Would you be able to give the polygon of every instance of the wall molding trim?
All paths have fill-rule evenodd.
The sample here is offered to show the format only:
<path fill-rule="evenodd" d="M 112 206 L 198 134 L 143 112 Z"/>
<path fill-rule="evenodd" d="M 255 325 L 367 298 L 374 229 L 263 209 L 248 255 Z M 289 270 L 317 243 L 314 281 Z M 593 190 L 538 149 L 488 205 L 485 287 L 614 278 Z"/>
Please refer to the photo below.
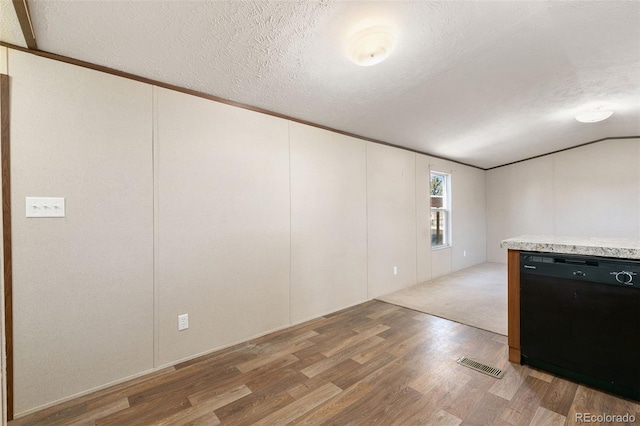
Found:
<path fill-rule="evenodd" d="M 1 172 L 2 180 L 2 225 L 4 296 L 4 304 L 5 326 L 4 332 L 6 355 L 6 380 L 7 392 L 6 399 L 8 420 L 13 420 L 13 314 L 12 291 L 12 255 L 11 232 L 11 186 L 10 163 L 10 111 L 9 76 L 5 74 L 0 74 L 0 112 L 1 116 L 0 151 Z"/>
<path fill-rule="evenodd" d="M 322 125 L 253 106 L 175 85 L 144 77 L 134 74 L 80 60 L 65 56 L 48 52 L 34 48 L 27 48 L 0 41 L 0 46 L 32 54 L 37 56 L 78 66 L 163 88 L 187 94 L 201 98 L 248 110 L 276 117 L 325 130 L 350 137 L 407 151 L 481 170 L 487 171 L 542 157 L 607 140 L 640 138 L 640 136 L 617 136 L 607 137 L 546 153 L 488 168 L 484 168 L 452 159 L 436 155 L 426 152 L 363 136 Z"/>
<path fill-rule="evenodd" d="M 13 0 L 13 4 L 21 29 L 28 49 L 37 49 L 36 41 L 31 19 L 28 5 L 27 0 Z"/>
<path fill-rule="evenodd" d="M 558 153 L 567 151 L 597 143 L 608 140 L 614 140 L 633 139 L 640 138 L 640 134 L 639 136 L 627 136 L 607 137 L 595 140 L 570 147 L 546 153 L 516 161 L 501 165 L 485 169 L 483 170 L 487 171 L 527 161 L 551 155 Z"/>
<path fill-rule="evenodd" d="M 136 75 L 134 74 L 76 59 L 36 49 L 28 49 L 23 47 L 0 41 L 1 46 L 46 58 L 125 78 L 179 92 L 244 109 L 318 128 L 351 137 L 370 142 L 388 146 L 412 152 L 474 168 L 484 170 L 480 167 L 421 151 L 397 145 L 384 141 L 355 134 L 275 112 L 208 94 L 183 87 Z"/>

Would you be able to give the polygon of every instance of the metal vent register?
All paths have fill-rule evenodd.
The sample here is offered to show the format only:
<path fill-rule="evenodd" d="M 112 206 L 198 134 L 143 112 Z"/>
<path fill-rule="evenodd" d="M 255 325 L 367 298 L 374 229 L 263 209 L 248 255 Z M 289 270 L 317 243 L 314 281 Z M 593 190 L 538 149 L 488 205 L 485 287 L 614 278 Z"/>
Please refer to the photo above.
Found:
<path fill-rule="evenodd" d="M 500 369 L 486 365 L 471 359 L 467 358 L 463 356 L 463 357 L 458 358 L 457 362 L 462 365 L 483 373 L 495 378 L 501 379 L 504 375 L 504 371 Z"/>

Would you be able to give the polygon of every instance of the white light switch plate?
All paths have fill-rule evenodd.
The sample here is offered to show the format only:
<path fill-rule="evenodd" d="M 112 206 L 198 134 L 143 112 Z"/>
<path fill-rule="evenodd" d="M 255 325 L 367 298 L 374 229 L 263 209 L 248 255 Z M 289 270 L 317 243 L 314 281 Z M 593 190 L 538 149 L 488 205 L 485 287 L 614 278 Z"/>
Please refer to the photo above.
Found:
<path fill-rule="evenodd" d="M 59 197 L 26 197 L 26 217 L 38 218 L 49 217 L 65 217 L 65 198 Z"/>

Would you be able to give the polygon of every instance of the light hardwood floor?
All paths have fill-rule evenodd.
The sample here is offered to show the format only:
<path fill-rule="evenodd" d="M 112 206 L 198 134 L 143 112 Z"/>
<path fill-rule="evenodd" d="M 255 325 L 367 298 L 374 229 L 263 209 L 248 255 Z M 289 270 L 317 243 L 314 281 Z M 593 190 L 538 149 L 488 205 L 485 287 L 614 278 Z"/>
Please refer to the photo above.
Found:
<path fill-rule="evenodd" d="M 516 425 L 576 424 L 576 413 L 633 415 L 640 425 L 640 405 L 527 367 L 507 363 L 506 337 L 379 301 L 371 301 L 364 304 L 177 365 L 13 421 L 8 425 L 210 425 L 361 424 Z M 458 365 L 455 359 L 463 355 L 506 370 L 503 379 L 499 380 Z"/>

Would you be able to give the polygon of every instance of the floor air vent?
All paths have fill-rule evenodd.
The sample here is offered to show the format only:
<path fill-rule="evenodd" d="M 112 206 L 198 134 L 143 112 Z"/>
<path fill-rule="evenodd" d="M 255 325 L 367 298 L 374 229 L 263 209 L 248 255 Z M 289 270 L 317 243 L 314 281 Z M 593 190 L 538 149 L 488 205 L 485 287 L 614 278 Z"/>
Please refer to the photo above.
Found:
<path fill-rule="evenodd" d="M 494 367 L 491 367 L 471 359 L 467 358 L 463 356 L 456 361 L 460 364 L 475 370 L 486 374 L 492 377 L 500 379 L 504 376 L 504 371 Z"/>

